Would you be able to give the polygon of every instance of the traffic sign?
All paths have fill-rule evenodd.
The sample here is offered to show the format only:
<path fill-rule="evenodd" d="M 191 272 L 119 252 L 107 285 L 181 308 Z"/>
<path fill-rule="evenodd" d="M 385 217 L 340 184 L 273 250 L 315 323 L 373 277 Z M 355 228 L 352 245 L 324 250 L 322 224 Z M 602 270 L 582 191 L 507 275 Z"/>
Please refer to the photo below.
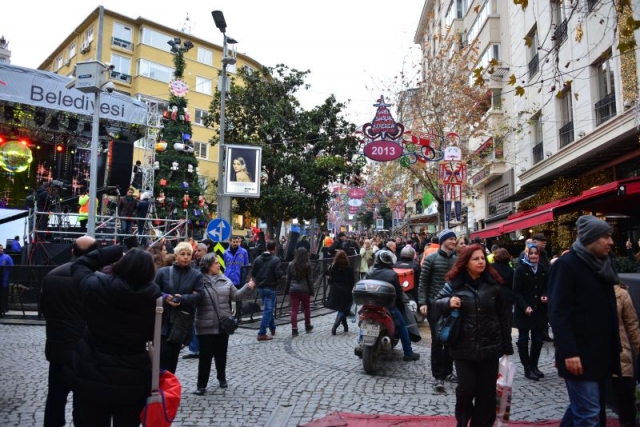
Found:
<path fill-rule="evenodd" d="M 221 218 L 217 218 L 210 221 L 207 230 L 207 234 L 213 242 L 222 242 L 228 240 L 231 235 L 232 231 L 230 223 Z"/>

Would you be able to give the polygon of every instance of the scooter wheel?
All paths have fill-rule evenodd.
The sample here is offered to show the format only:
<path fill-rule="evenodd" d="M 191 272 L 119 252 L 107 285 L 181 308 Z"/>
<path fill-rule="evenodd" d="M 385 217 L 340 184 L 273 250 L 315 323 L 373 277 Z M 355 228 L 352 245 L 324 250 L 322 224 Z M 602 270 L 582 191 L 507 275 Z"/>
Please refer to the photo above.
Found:
<path fill-rule="evenodd" d="M 376 345 L 372 346 L 363 346 L 362 360 L 365 373 L 370 374 L 370 375 L 374 374 L 377 367 L 378 355 L 377 346 Z"/>

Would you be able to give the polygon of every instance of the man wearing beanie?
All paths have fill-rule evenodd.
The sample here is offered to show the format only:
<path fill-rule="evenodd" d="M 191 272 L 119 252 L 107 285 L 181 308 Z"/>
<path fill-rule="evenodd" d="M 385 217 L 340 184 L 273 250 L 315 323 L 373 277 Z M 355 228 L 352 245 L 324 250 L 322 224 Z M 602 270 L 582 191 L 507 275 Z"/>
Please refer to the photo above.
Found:
<path fill-rule="evenodd" d="M 609 224 L 590 215 L 578 217 L 576 224 L 578 236 L 570 251 L 556 260 L 550 269 L 548 286 L 549 318 L 555 336 L 556 364 L 559 374 L 565 380 L 570 402 L 562 421 L 562 425 L 573 425 L 600 426 L 600 413 L 604 395 L 604 383 L 614 375 L 620 375 L 620 362 L 619 357 L 621 349 L 618 327 L 616 301 L 614 287 L 619 281 L 609 256 L 613 245 L 612 232 Z"/>
<path fill-rule="evenodd" d="M 444 380 L 453 382 L 457 380 L 453 372 L 453 361 L 449 355 L 448 350 L 440 340 L 435 332 L 438 319 L 437 312 L 432 304 L 436 296 L 444 286 L 446 273 L 451 269 L 456 260 L 455 250 L 456 242 L 456 233 L 446 228 L 437 236 L 440 247 L 437 251 L 426 256 L 423 261 L 419 280 L 418 301 L 421 313 L 427 317 L 431 332 L 431 364 L 432 374 L 435 380 L 435 390 L 440 393 L 445 393 Z"/>

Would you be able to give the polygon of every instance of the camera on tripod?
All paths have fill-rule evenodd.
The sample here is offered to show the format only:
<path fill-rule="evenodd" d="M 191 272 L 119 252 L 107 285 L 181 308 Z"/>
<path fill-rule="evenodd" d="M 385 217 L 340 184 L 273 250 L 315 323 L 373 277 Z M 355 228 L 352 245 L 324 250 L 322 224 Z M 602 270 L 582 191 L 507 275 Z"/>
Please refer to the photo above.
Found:
<path fill-rule="evenodd" d="M 60 179 L 55 179 L 51 181 L 50 186 L 54 189 L 60 189 L 65 190 L 70 188 L 70 184 L 66 180 Z"/>

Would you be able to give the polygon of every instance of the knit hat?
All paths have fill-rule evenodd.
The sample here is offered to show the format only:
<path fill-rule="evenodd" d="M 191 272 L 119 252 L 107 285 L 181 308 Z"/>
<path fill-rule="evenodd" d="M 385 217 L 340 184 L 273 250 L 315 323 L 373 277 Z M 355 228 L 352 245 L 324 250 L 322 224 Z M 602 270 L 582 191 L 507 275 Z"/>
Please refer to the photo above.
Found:
<path fill-rule="evenodd" d="M 606 222 L 598 219 L 591 215 L 584 215 L 579 217 L 576 223 L 578 235 L 578 240 L 585 246 L 595 241 L 604 235 L 612 232 L 611 226 Z"/>
<path fill-rule="evenodd" d="M 442 246 L 443 242 L 450 238 L 456 238 L 456 235 L 452 230 L 446 229 L 439 234 L 438 239 L 438 243 Z"/>

